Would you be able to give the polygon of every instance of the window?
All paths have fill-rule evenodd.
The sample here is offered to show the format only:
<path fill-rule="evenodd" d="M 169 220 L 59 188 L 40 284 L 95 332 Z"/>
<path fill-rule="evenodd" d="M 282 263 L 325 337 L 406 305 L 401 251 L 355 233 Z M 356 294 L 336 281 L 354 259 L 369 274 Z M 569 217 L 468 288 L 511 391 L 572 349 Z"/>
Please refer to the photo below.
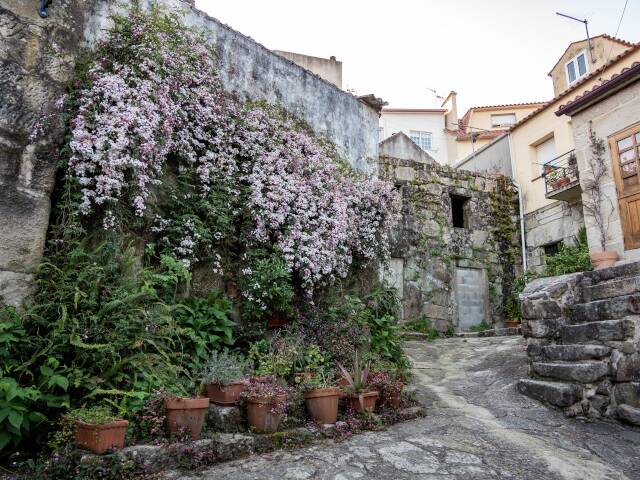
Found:
<path fill-rule="evenodd" d="M 515 113 L 507 113 L 505 114 L 495 114 L 491 115 L 491 123 L 493 127 L 498 127 L 515 125 L 516 121 L 516 117 Z"/>
<path fill-rule="evenodd" d="M 543 246 L 544 252 L 545 257 L 551 257 L 557 254 L 559 250 L 560 246 L 562 242 L 557 242 L 549 244 Z"/>
<path fill-rule="evenodd" d="M 640 131 L 636 132 L 632 131 L 627 131 L 627 136 L 616 138 L 616 143 L 617 159 L 621 176 L 625 183 L 630 183 L 629 178 L 635 176 L 638 172 L 638 162 L 640 159 Z"/>
<path fill-rule="evenodd" d="M 466 197 L 458 195 L 450 194 L 453 228 L 469 228 L 469 197 Z"/>
<path fill-rule="evenodd" d="M 587 68 L 586 53 L 583 51 L 573 58 L 565 64 L 566 70 L 566 74 L 569 86 L 587 74 Z"/>
<path fill-rule="evenodd" d="M 425 151 L 432 150 L 432 132 L 416 131 L 410 131 L 410 137 L 412 141 Z"/>
<path fill-rule="evenodd" d="M 544 173 L 544 165 L 554 159 L 556 156 L 555 138 L 552 135 L 552 137 L 542 142 L 535 146 L 536 152 L 536 162 L 538 165 L 538 174 L 541 175 Z"/>

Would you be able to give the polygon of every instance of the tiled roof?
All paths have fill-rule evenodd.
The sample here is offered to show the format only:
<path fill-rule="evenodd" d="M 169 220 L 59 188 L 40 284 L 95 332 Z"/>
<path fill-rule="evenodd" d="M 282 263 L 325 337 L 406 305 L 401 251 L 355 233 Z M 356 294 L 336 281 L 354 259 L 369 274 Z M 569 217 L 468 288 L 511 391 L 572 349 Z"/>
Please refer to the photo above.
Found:
<path fill-rule="evenodd" d="M 492 139 L 496 138 L 504 134 L 508 130 L 501 129 L 496 130 L 474 131 L 453 130 L 449 132 L 455 134 L 457 141 L 462 141 L 471 139 L 472 132 L 477 140 Z"/>
<path fill-rule="evenodd" d="M 611 89 L 616 88 L 616 84 L 624 80 L 628 76 L 636 76 L 640 75 L 640 62 L 634 62 L 631 66 L 623 68 L 620 72 L 613 75 L 608 79 L 604 80 L 600 83 L 595 85 L 590 89 L 583 92 L 579 95 L 565 104 L 560 105 L 556 113 L 558 116 L 569 113 L 581 104 L 585 103 L 590 100 Z"/>
<path fill-rule="evenodd" d="M 525 107 L 539 105 L 546 102 L 540 101 L 535 102 L 527 102 L 508 104 L 503 104 L 483 106 L 476 106 L 469 108 L 469 111 L 473 110 L 492 109 L 496 109 Z"/>
<path fill-rule="evenodd" d="M 607 34 L 602 34 L 591 38 L 591 40 L 598 38 L 604 38 L 620 44 L 630 48 L 634 46 L 634 43 L 615 37 L 611 36 Z M 548 75 L 550 76 L 552 72 L 560 62 L 563 57 L 569 48 L 574 44 L 586 41 L 586 39 L 575 41 L 570 43 L 549 72 Z"/>
<path fill-rule="evenodd" d="M 579 80 L 573 85 L 557 95 L 553 98 L 523 118 L 510 128 L 511 132 L 534 117 L 561 99 L 573 92 L 574 92 L 580 87 L 622 59 L 640 49 L 640 43 L 632 45 L 634 46 L 626 50 L 615 57 L 588 75 Z"/>
<path fill-rule="evenodd" d="M 443 113 L 448 111 L 442 108 L 402 108 L 386 107 L 382 109 L 382 113 Z"/>

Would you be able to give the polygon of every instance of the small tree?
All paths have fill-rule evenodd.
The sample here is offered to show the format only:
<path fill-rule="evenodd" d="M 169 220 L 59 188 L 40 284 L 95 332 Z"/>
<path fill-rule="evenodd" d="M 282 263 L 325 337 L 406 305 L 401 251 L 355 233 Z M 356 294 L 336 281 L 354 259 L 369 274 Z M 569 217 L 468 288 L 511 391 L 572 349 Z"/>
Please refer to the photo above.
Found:
<path fill-rule="evenodd" d="M 590 134 L 590 149 L 591 153 L 587 158 L 587 165 L 590 176 L 582 176 L 582 182 L 583 190 L 586 195 L 586 200 L 583 200 L 583 208 L 587 216 L 592 218 L 599 233 L 599 240 L 602 251 L 606 251 L 606 244 L 610 223 L 610 219 L 614 209 L 611 199 L 604 194 L 603 189 L 604 179 L 608 176 L 606 160 L 605 159 L 605 144 L 603 140 L 596 137 L 593 131 Z"/>

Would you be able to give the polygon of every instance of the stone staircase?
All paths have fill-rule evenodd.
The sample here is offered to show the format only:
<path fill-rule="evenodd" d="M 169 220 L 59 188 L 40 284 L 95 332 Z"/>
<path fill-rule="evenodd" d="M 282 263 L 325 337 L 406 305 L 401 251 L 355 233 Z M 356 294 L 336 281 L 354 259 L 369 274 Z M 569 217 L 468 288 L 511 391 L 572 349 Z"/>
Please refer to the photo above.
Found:
<path fill-rule="evenodd" d="M 527 352 L 530 362 L 530 378 L 521 380 L 517 387 L 521 393 L 564 410 L 569 415 L 577 415 L 614 417 L 635 425 L 640 425 L 640 262 L 633 262 L 598 271 L 581 273 L 532 281 L 523 292 L 523 334 L 527 339 Z"/>

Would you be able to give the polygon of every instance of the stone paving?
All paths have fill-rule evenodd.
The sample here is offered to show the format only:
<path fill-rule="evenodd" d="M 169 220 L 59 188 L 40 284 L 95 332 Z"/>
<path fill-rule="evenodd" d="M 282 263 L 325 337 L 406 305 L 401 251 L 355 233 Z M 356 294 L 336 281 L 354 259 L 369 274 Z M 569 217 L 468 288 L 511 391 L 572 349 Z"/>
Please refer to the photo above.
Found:
<path fill-rule="evenodd" d="M 450 339 L 434 342 L 408 342 L 407 351 L 414 362 L 419 399 L 428 406 L 427 417 L 394 426 L 383 432 L 370 432 L 341 443 L 327 442 L 298 450 L 277 452 L 218 465 L 196 475 L 170 474 L 166 477 L 183 480 L 316 479 L 382 479 L 469 480 L 482 479 L 607 480 L 640 479 L 640 429 L 611 422 L 569 418 L 517 393 L 515 387 L 516 381 L 526 375 L 526 358 L 523 339 L 519 337 L 495 337 L 491 338 Z"/>

